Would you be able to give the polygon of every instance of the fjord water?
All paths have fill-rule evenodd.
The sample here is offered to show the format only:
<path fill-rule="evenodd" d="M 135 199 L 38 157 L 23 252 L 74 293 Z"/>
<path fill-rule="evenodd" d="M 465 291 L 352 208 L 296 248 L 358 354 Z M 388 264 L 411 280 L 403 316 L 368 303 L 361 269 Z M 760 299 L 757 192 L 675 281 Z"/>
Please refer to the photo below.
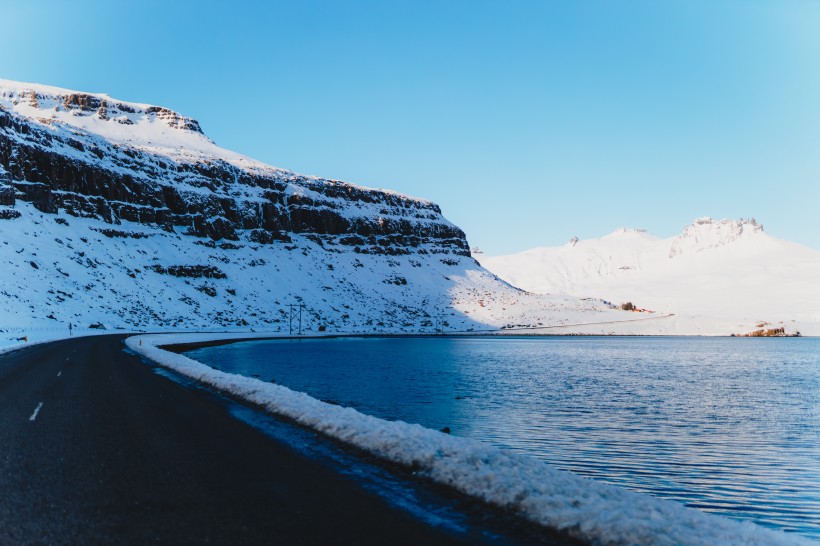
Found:
<path fill-rule="evenodd" d="M 274 381 L 319 399 L 386 419 L 407 421 L 477 439 L 533 456 L 578 474 L 683 503 L 692 507 L 820 539 L 820 339 L 533 337 L 430 337 L 426 338 L 356 338 L 259 341 L 203 348 L 186 354 L 220 370 Z"/>

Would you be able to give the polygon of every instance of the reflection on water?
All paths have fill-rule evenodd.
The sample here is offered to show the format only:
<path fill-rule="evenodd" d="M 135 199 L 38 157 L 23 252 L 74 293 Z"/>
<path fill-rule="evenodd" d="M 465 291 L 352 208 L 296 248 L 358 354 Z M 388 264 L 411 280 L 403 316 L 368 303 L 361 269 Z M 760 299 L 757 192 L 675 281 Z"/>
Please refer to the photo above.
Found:
<path fill-rule="evenodd" d="M 820 339 L 659 338 L 570 337 L 566 338 L 409 338 L 339 339 L 251 342 L 201 349 L 187 354 L 221 370 L 272 380 L 320 399 L 388 419 L 418 423 L 434 429 L 449 427 L 453 434 L 475 438 L 540 458 L 564 469 L 708 511 L 820 538 Z"/>

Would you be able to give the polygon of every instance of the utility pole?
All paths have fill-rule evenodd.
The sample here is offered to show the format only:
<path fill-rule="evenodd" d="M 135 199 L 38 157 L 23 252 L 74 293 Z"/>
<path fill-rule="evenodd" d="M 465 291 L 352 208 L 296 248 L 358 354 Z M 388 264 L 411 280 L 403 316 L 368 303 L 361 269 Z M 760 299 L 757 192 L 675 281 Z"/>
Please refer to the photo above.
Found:
<path fill-rule="evenodd" d="M 444 329 L 444 324 L 443 317 L 439 315 L 437 315 L 433 318 L 435 318 L 435 332 L 438 334 L 442 334 Z"/>
<path fill-rule="evenodd" d="M 293 332 L 293 320 L 298 317 L 298 335 L 302 336 L 302 311 L 305 305 L 301 303 L 297 304 L 289 304 L 290 311 L 289 316 L 289 335 L 292 336 Z M 297 313 L 297 308 L 298 310 L 298 316 Z"/>

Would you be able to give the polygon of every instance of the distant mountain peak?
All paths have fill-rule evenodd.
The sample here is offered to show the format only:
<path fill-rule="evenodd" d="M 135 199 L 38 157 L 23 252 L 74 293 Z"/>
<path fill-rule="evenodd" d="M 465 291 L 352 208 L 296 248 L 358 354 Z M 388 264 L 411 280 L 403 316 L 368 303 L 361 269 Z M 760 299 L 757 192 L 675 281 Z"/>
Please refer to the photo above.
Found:
<path fill-rule="evenodd" d="M 690 228 L 694 226 L 714 226 L 718 227 L 727 226 L 731 226 L 742 229 L 744 228 L 751 229 L 754 231 L 763 231 L 763 226 L 757 222 L 755 218 L 745 219 L 746 218 L 734 219 L 727 219 L 715 220 L 708 216 L 698 218 L 690 225 L 685 227 L 684 229 Z"/>
<path fill-rule="evenodd" d="M 639 228 L 623 227 L 619 227 L 601 239 L 618 239 L 631 238 L 645 236 L 651 236 L 646 229 Z"/>
<path fill-rule="evenodd" d="M 685 226 L 681 234 L 674 238 L 670 248 L 669 257 L 672 258 L 688 252 L 698 252 L 727 245 L 739 240 L 747 238 L 763 232 L 763 226 L 754 219 L 730 219 L 714 220 L 710 217 L 702 217 L 695 220 L 692 224 Z"/>
<path fill-rule="evenodd" d="M 614 230 L 612 234 L 622 234 L 643 233 L 647 233 L 647 230 L 642 228 L 619 227 Z"/>
<path fill-rule="evenodd" d="M 809 335 L 820 335 L 820 293 L 817 289 L 817 280 L 820 276 L 820 252 L 769 235 L 755 219 L 715 219 L 704 217 L 695 220 L 674 237 L 656 238 L 646 233 L 622 229 L 601 238 L 585 240 L 573 246 L 542 247 L 507 256 L 480 256 L 481 264 L 510 284 L 533 293 L 558 294 L 598 298 L 614 302 L 632 302 L 641 307 L 676 314 L 674 322 L 694 332 L 726 332 L 742 324 L 751 325 L 767 322 Z"/>

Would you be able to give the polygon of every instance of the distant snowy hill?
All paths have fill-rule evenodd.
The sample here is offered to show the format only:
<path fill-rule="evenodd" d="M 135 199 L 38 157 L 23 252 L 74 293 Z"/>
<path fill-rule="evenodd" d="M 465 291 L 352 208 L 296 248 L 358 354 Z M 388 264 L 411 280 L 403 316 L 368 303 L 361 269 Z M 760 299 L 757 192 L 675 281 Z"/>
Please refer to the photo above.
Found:
<path fill-rule="evenodd" d="M 530 327 L 632 320 L 631 314 L 614 310 L 600 301 L 564 296 L 532 296 L 508 285 L 474 262 L 463 232 L 444 218 L 438 206 L 422 199 L 299 174 L 269 166 L 219 147 L 202 132 L 199 122 L 165 108 L 116 100 L 106 95 L 0 80 L 0 329 L 8 334 L 99 323 L 115 328 L 140 329 L 251 328 L 288 331 L 291 304 L 302 304 L 306 331 L 351 332 L 470 330 L 516 326 Z"/>
<path fill-rule="evenodd" d="M 820 335 L 820 252 L 768 235 L 755 220 L 719 220 L 702 218 L 685 227 L 680 235 L 667 239 L 657 238 L 643 230 L 622 228 L 599 239 L 580 241 L 575 238 L 562 247 L 538 248 L 508 256 L 479 256 L 481 264 L 515 286 L 540 294 L 559 294 L 601 298 L 617 304 L 629 301 L 642 308 L 676 314 L 675 326 L 666 333 L 746 333 L 760 327 L 767 329 L 783 326 L 787 332 L 799 331 L 805 335 Z"/>

